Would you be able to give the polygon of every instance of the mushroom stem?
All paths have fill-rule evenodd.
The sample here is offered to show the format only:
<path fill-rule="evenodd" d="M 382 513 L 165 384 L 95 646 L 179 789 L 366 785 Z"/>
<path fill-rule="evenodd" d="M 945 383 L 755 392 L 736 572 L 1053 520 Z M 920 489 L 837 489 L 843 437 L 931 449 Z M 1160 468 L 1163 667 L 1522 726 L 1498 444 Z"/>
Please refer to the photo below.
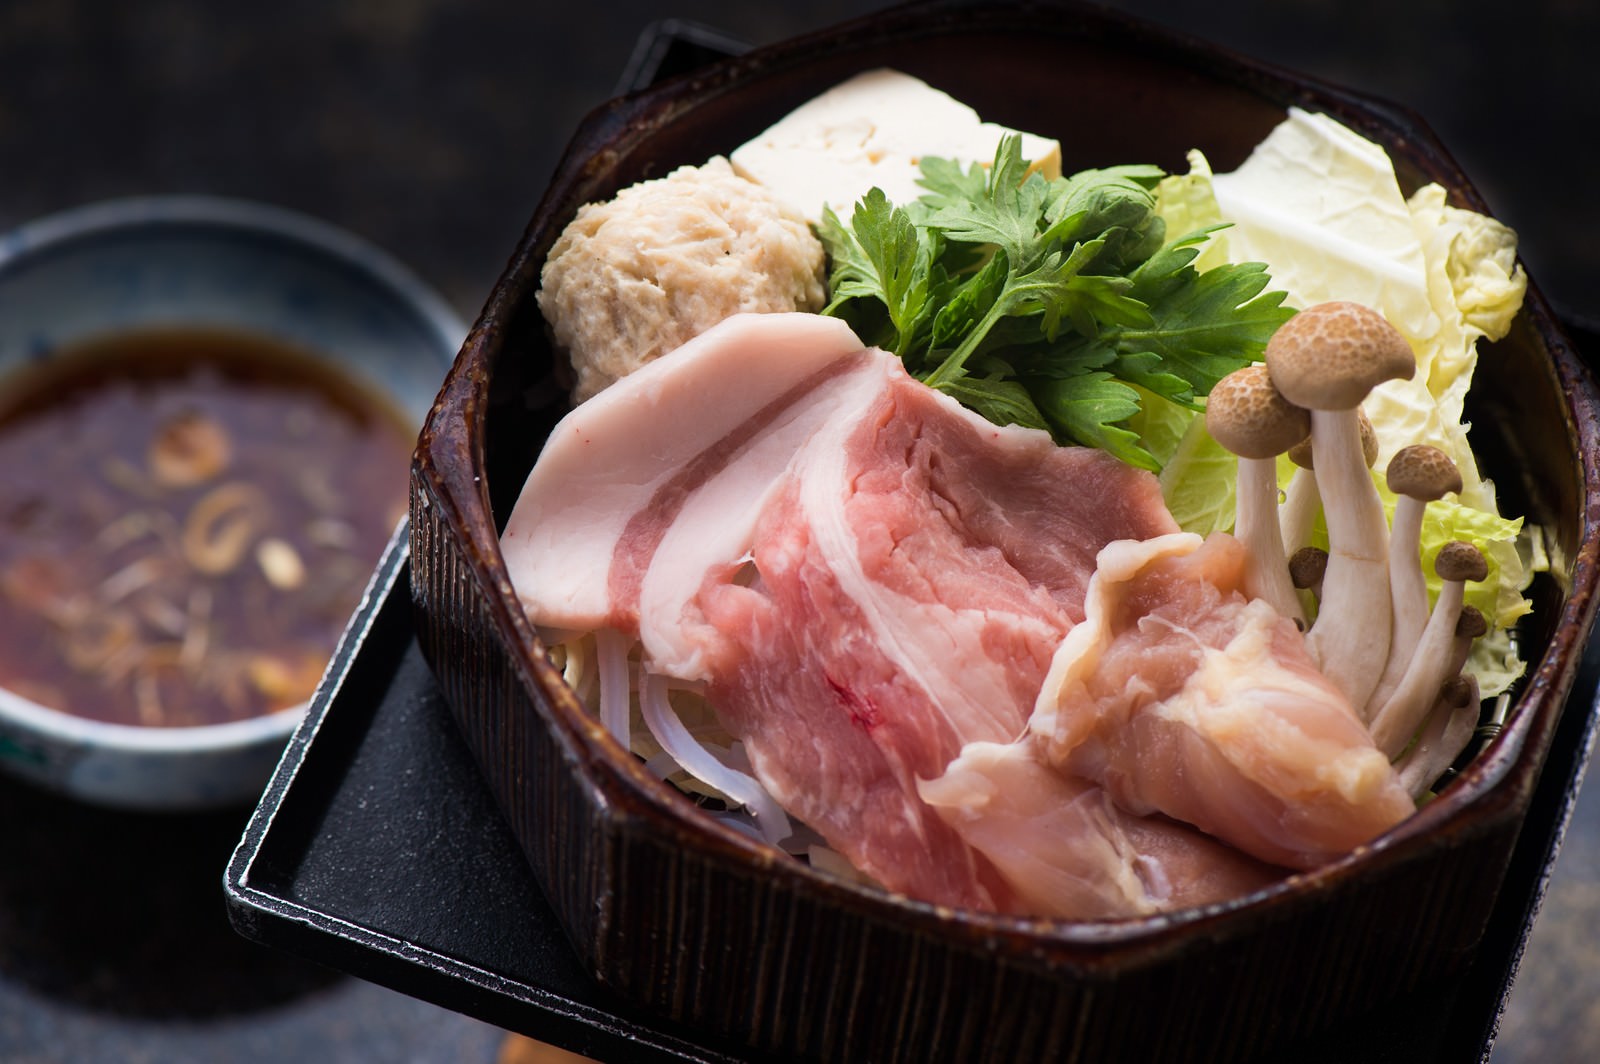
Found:
<path fill-rule="evenodd" d="M 1470 656 L 1472 647 L 1476 639 L 1486 634 L 1488 630 L 1488 623 L 1482 612 L 1474 606 L 1466 605 L 1461 610 L 1455 630 L 1455 637 L 1448 674 L 1453 676 L 1461 673 Z"/>
<path fill-rule="evenodd" d="M 1281 535 L 1287 551 L 1292 555 L 1294 551 L 1310 544 L 1315 520 L 1322 507 L 1321 495 L 1317 485 L 1310 436 L 1285 452 L 1297 467 L 1288 485 L 1280 512 Z M 1378 442 L 1375 430 L 1365 413 L 1361 411 L 1359 418 L 1364 459 L 1370 469 L 1378 454 Z"/>
<path fill-rule="evenodd" d="M 1376 745 L 1392 758 L 1400 753 L 1432 707 L 1442 686 L 1450 678 L 1457 642 L 1456 630 L 1461 614 L 1465 580 L 1483 580 L 1486 575 L 1486 564 L 1480 552 L 1470 544 L 1457 542 L 1445 545 L 1435 565 L 1444 583 L 1410 662 L 1394 692 L 1372 716 L 1370 730 Z"/>
<path fill-rule="evenodd" d="M 1442 450 L 1426 445 L 1410 445 L 1397 452 L 1387 468 L 1387 483 L 1396 500 L 1390 536 L 1389 570 L 1393 616 L 1391 643 L 1384 671 L 1362 714 L 1368 719 L 1388 700 L 1400 683 L 1414 655 L 1429 614 L 1428 592 L 1420 561 L 1421 527 L 1428 503 L 1460 490 L 1463 482 L 1454 463 Z"/>
<path fill-rule="evenodd" d="M 1288 402 L 1273 384 L 1265 365 L 1251 364 L 1225 376 L 1212 389 L 1206 402 L 1206 428 L 1219 444 L 1237 457 L 1236 504 L 1233 534 L 1247 548 L 1246 593 L 1269 603 L 1275 610 L 1304 628 L 1304 613 L 1290 580 L 1279 524 L 1276 456 L 1305 438 L 1310 422 L 1306 411 Z"/>
<path fill-rule="evenodd" d="M 1247 592 L 1253 597 L 1264 599 L 1281 614 L 1294 620 L 1304 629 L 1305 615 L 1290 578 L 1278 521 L 1276 463 L 1272 458 L 1240 458 L 1238 462 L 1234 535 L 1243 542 L 1250 556 L 1250 564 L 1247 573 Z"/>
<path fill-rule="evenodd" d="M 1310 410 L 1311 448 L 1329 536 L 1329 561 L 1319 613 L 1307 637 L 1308 648 L 1325 675 L 1346 694 L 1358 715 L 1366 705 L 1387 663 L 1391 634 L 1387 520 L 1362 445 L 1359 407 L 1373 388 L 1388 380 L 1415 376 L 1416 358 L 1404 337 L 1376 310 L 1352 302 L 1330 302 L 1307 307 L 1278 328 L 1262 353 L 1274 385 L 1288 402 Z"/>
<path fill-rule="evenodd" d="M 1419 558 L 1421 525 L 1426 505 L 1425 501 L 1402 495 L 1397 500 L 1391 527 L 1390 548 L 1390 573 L 1392 605 L 1394 613 L 1394 633 L 1392 639 L 1395 654 L 1408 658 L 1427 622 L 1429 611 L 1428 593 Z"/>
<path fill-rule="evenodd" d="M 1429 708 L 1447 676 L 1447 670 L 1457 617 L 1462 603 L 1463 585 L 1459 582 L 1447 582 L 1441 590 L 1432 615 L 1401 682 L 1391 696 L 1371 717 L 1371 734 L 1377 746 L 1392 758 L 1402 750 Z"/>
<path fill-rule="evenodd" d="M 1296 468 L 1285 491 L 1283 503 L 1279 510 L 1280 534 L 1284 547 L 1290 554 L 1309 544 L 1316 515 L 1320 509 L 1321 501 L 1314 470 L 1308 467 Z"/>
<path fill-rule="evenodd" d="M 1428 620 L 1428 594 L 1419 559 L 1421 522 L 1425 503 L 1401 495 L 1397 500 L 1391 530 L 1389 563 L 1392 621 L 1390 646 L 1382 672 L 1366 703 L 1359 707 L 1365 720 L 1370 721 L 1397 689 L 1417 651 L 1417 645 Z"/>
<path fill-rule="evenodd" d="M 1470 743 L 1476 731 L 1481 711 L 1476 681 L 1471 677 L 1459 677 L 1444 686 L 1416 742 L 1395 765 L 1401 784 L 1414 799 L 1419 799 L 1460 756 Z"/>
<path fill-rule="evenodd" d="M 1311 411 L 1313 449 L 1316 456 L 1317 476 L 1329 538 L 1329 555 L 1318 616 L 1308 635 L 1308 649 L 1326 676 L 1344 692 L 1358 712 L 1367 703 L 1381 675 L 1388 656 L 1391 634 L 1391 609 L 1388 570 L 1388 531 L 1382 504 L 1363 459 L 1357 412 L 1353 409 Z"/>

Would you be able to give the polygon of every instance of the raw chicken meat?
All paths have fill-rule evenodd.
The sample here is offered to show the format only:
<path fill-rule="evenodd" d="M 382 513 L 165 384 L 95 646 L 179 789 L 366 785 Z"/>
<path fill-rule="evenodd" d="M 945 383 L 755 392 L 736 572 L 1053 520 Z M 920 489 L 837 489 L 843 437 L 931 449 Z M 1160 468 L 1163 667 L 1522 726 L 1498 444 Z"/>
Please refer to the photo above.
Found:
<path fill-rule="evenodd" d="M 1137 816 L 1120 809 L 1102 787 L 1050 768 L 1041 758 L 1038 745 L 1027 740 L 1008 744 L 970 743 L 939 779 L 919 783 L 919 793 L 966 842 L 985 856 L 1014 890 L 1020 909 L 1034 915 L 1076 919 L 1096 919 L 1147 915 L 1243 897 L 1283 877 L 1285 871 L 1261 863 L 1187 825 L 1157 815 Z"/>
<path fill-rule="evenodd" d="M 1307 869 L 1348 853 L 1415 811 L 1413 803 L 1348 701 L 1311 663 L 1298 628 L 1262 601 L 1244 598 L 1245 549 L 1233 537 L 1179 534 L 1113 545 L 1102 553 L 1086 605 L 1088 617 L 1061 643 L 1029 727 L 1054 767 L 1104 785 L 1122 808 L 1141 814 L 1158 812 L 1188 822 L 1266 862 Z"/>

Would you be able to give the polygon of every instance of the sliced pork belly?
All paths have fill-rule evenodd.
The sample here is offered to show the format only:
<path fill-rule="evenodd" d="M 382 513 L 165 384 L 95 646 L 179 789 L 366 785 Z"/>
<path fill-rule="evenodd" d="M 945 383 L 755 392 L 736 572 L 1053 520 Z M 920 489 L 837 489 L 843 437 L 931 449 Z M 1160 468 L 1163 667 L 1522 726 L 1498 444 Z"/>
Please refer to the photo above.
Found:
<path fill-rule="evenodd" d="M 1103 784 L 1122 808 L 1138 813 L 1159 812 L 1194 825 L 1266 862 L 1308 869 L 1347 853 L 1409 815 L 1415 807 L 1346 698 L 1312 665 L 1297 627 L 1261 601 L 1243 596 L 1245 550 L 1233 537 L 1178 534 L 1141 542 L 1116 543 L 1104 550 L 1086 604 L 1087 618 L 1060 645 L 1030 725 L 1055 768 Z"/>
<path fill-rule="evenodd" d="M 945 904 L 995 908 L 1014 907 L 984 862 L 920 799 L 915 782 L 940 775 L 968 741 L 1005 742 L 1020 736 L 1061 636 L 1080 618 L 1095 554 L 1113 537 L 1158 535 L 1174 528 L 1152 480 L 1097 451 L 1056 447 L 1043 433 L 997 428 L 906 376 L 897 361 L 884 354 L 885 388 L 869 407 L 825 424 L 795 456 L 790 478 L 764 509 L 753 542 L 753 577 L 747 583 L 711 576 L 698 597 L 698 611 L 715 632 L 704 651 L 712 672 L 709 694 L 726 726 L 742 739 L 759 776 L 782 804 L 889 889 Z"/>
<path fill-rule="evenodd" d="M 1057 448 L 1044 432 L 993 425 L 908 377 L 893 355 L 861 348 L 838 323 L 801 316 L 764 315 L 732 319 L 582 405 L 557 428 L 509 523 L 503 546 L 514 586 L 536 624 L 563 628 L 612 627 L 640 638 L 651 671 L 706 684 L 711 701 L 773 795 L 861 868 L 893 890 L 947 905 L 1010 908 L 1005 883 L 917 796 L 916 779 L 936 777 L 971 740 L 1009 741 L 1022 733 L 1056 646 L 1082 613 L 1096 554 L 1111 540 L 1175 531 L 1154 479 L 1094 450 Z M 693 404 L 683 410 L 665 399 L 669 392 Z"/>
<path fill-rule="evenodd" d="M 1046 766 L 1034 741 L 1007 743 L 969 743 L 940 778 L 919 783 L 919 793 L 965 841 L 989 860 L 1029 914 L 1067 919 L 1099 919 L 1146 915 L 1242 897 L 1279 879 L 1287 872 L 1255 861 L 1194 828 L 1160 816 L 1134 816 L 1118 807 L 1103 788 Z"/>
<path fill-rule="evenodd" d="M 618 620 L 631 629 L 640 569 L 625 563 L 641 558 L 647 562 L 689 495 L 709 489 L 719 492 L 719 517 L 694 530 L 708 560 L 738 557 L 767 491 L 784 472 L 795 449 L 829 413 L 842 377 L 862 363 L 848 359 L 865 349 L 848 327 L 834 319 L 799 313 L 735 316 L 629 376 L 627 388 L 608 388 L 572 412 L 554 429 L 526 483 L 501 538 L 501 549 L 516 590 L 540 625 L 586 631 Z M 615 577 L 623 586 L 613 590 L 613 562 L 620 556 L 625 560 Z"/>

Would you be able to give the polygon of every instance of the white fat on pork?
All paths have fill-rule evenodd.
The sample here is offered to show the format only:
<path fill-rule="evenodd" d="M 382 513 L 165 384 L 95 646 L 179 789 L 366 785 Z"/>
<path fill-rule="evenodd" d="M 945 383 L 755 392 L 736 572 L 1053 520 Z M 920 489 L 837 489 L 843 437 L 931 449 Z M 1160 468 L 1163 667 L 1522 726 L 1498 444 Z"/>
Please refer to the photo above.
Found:
<path fill-rule="evenodd" d="M 1086 604 L 1086 620 L 1062 640 L 1029 727 L 1054 767 L 1105 786 L 1121 807 L 1135 813 L 1161 813 L 1192 824 L 1266 862 L 1307 869 L 1348 853 L 1410 815 L 1415 806 L 1347 699 L 1311 662 L 1298 629 L 1264 602 L 1244 597 L 1245 550 L 1233 537 L 1178 534 L 1140 542 L 1115 543 L 1102 552 Z"/>
<path fill-rule="evenodd" d="M 544 626 L 582 631 L 618 624 L 634 611 L 630 604 L 614 619 L 613 563 L 626 539 L 663 533 L 672 516 L 667 495 L 690 469 L 719 494 L 720 515 L 695 530 L 707 562 L 736 560 L 745 549 L 764 494 L 784 470 L 796 445 L 826 412 L 833 390 L 826 386 L 840 360 L 865 350 L 851 330 L 839 320 L 808 314 L 780 314 L 765 322 L 755 315 L 738 315 L 676 349 L 673 358 L 653 361 L 627 377 L 628 387 L 607 389 L 571 413 L 551 433 L 502 534 L 501 549 L 514 586 L 526 609 Z M 667 520 L 661 525 L 648 524 L 658 514 Z"/>

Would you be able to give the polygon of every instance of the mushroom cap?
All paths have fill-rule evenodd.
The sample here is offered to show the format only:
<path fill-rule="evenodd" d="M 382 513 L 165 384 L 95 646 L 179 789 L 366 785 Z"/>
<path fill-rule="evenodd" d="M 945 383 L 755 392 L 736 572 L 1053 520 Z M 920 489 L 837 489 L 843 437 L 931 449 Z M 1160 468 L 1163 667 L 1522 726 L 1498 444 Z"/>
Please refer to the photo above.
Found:
<path fill-rule="evenodd" d="M 1416 373 L 1415 357 L 1404 337 L 1379 312 L 1357 303 L 1341 301 L 1318 304 L 1299 312 L 1278 328 L 1266 345 L 1264 357 L 1275 385 L 1291 403 L 1313 410 L 1347 410 L 1356 408 L 1376 385 L 1393 378 L 1409 379 Z"/>
<path fill-rule="evenodd" d="M 1458 675 L 1446 681 L 1442 686 L 1440 692 L 1440 701 L 1452 708 L 1464 707 L 1477 699 L 1477 685 L 1470 678 Z"/>
<path fill-rule="evenodd" d="M 1299 549 L 1289 558 L 1288 567 L 1293 586 L 1303 590 L 1312 587 L 1324 577 L 1328 561 L 1328 552 L 1320 548 L 1308 546 Z"/>
<path fill-rule="evenodd" d="M 1441 548 L 1435 560 L 1435 570 L 1440 578 L 1447 581 L 1476 582 L 1484 580 L 1488 574 L 1487 562 L 1480 550 L 1472 544 L 1462 541 L 1451 541 Z"/>
<path fill-rule="evenodd" d="M 1394 454 L 1387 468 L 1387 484 L 1392 493 L 1423 501 L 1434 501 L 1450 493 L 1460 492 L 1463 485 L 1459 470 L 1446 453 L 1429 445 L 1419 444 L 1405 447 Z"/>
<path fill-rule="evenodd" d="M 1488 622 L 1481 610 L 1474 606 L 1464 605 L 1458 617 L 1455 633 L 1458 637 L 1470 639 L 1477 639 L 1488 633 L 1489 626 Z"/>
<path fill-rule="evenodd" d="M 1262 459 L 1275 457 L 1307 437 L 1310 431 L 1309 411 L 1288 402 L 1274 385 L 1265 365 L 1252 364 L 1227 375 L 1212 388 L 1206 402 L 1206 427 L 1214 439 L 1230 452 L 1244 458 Z"/>
<path fill-rule="evenodd" d="M 1373 466 L 1379 453 L 1378 441 L 1375 428 L 1363 409 L 1358 408 L 1358 421 L 1364 460 L 1369 468 Z M 1287 450 L 1288 457 L 1298 466 L 1308 469 L 1314 469 L 1314 458 L 1311 440 L 1309 436 Z"/>

